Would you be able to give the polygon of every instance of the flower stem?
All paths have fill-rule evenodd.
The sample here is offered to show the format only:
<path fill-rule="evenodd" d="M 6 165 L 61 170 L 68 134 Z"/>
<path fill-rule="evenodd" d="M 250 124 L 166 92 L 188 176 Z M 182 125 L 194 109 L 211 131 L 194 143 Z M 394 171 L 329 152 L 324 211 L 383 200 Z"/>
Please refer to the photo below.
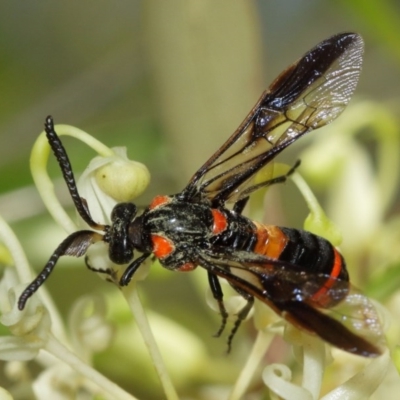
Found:
<path fill-rule="evenodd" d="M 304 223 L 304 229 L 322 237 L 328 240 L 335 246 L 339 246 L 342 241 L 342 236 L 340 230 L 335 225 L 325 214 L 317 199 L 306 182 L 298 172 L 296 172 L 290 177 L 295 184 L 306 202 L 310 212 Z"/>
<path fill-rule="evenodd" d="M 164 391 L 167 400 L 180 400 L 170 378 L 152 332 L 150 326 L 138 295 L 136 285 L 132 282 L 126 287 L 122 291 L 134 316 L 146 346 L 150 355 Z"/>
<path fill-rule="evenodd" d="M 261 330 L 259 330 L 251 352 L 244 367 L 241 372 L 231 392 L 228 397 L 228 400 L 240 400 L 243 396 L 251 381 L 260 362 L 264 356 L 271 342 L 273 335 L 265 333 Z"/>
<path fill-rule="evenodd" d="M 312 395 L 314 399 L 319 399 L 323 376 L 326 367 L 325 362 L 325 345 L 320 338 L 302 332 L 303 342 L 303 378 L 302 387 L 308 390 Z"/>

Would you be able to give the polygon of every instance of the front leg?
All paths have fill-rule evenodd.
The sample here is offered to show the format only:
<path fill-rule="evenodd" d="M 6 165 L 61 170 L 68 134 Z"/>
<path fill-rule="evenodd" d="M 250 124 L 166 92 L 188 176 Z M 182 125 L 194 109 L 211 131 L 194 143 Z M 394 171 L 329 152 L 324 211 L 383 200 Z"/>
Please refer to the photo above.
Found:
<path fill-rule="evenodd" d="M 112 283 L 117 284 L 117 271 L 111 268 L 98 268 L 94 267 L 90 264 L 89 257 L 85 255 L 85 262 L 86 266 L 89 270 L 97 273 L 102 274 L 108 275 L 105 280 Z"/>
<path fill-rule="evenodd" d="M 131 280 L 133 275 L 137 270 L 143 263 L 151 254 L 152 253 L 144 253 L 144 254 L 136 259 L 129 265 L 128 266 L 122 275 L 120 279 L 119 285 L 122 286 L 127 286 Z"/>

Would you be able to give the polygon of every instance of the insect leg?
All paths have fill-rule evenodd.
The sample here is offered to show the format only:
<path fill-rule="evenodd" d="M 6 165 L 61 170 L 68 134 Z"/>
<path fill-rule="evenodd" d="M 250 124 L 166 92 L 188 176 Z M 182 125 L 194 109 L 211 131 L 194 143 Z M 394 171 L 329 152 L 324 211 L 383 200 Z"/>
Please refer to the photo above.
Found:
<path fill-rule="evenodd" d="M 106 281 L 113 283 L 117 283 L 118 282 L 117 277 L 117 271 L 111 268 L 96 268 L 91 266 L 89 260 L 88 256 L 86 256 L 85 259 L 85 264 L 87 268 L 91 271 L 102 274 L 109 275 L 106 277 Z"/>
<path fill-rule="evenodd" d="M 284 183 L 290 175 L 292 175 L 295 171 L 300 165 L 301 161 L 297 160 L 296 162 L 290 169 L 286 174 L 277 176 L 273 178 L 257 184 L 249 187 L 242 192 L 240 198 L 238 202 L 239 202 L 243 199 L 246 199 L 253 192 L 263 187 L 267 187 L 275 184 Z"/>
<path fill-rule="evenodd" d="M 301 160 L 297 160 L 293 166 L 291 167 L 287 173 L 283 175 L 277 176 L 271 179 L 260 183 L 249 188 L 245 191 L 250 190 L 252 191 L 257 189 L 260 187 L 265 187 L 270 186 L 274 184 L 284 183 L 290 175 L 292 175 L 295 171 L 300 165 L 301 164 Z"/>
<path fill-rule="evenodd" d="M 233 207 L 233 211 L 234 211 L 239 214 L 243 214 L 242 213 L 249 199 L 249 196 L 242 198 L 235 203 Z"/>
<path fill-rule="evenodd" d="M 219 337 L 222 333 L 226 325 L 228 314 L 225 308 L 223 301 L 223 293 L 217 276 L 208 270 L 208 275 L 209 283 L 211 290 L 218 304 L 222 318 L 221 327 L 215 335 L 215 337 Z M 232 341 L 243 320 L 245 320 L 254 303 L 254 299 L 251 295 L 237 287 L 231 285 L 247 302 L 245 306 L 241 309 L 237 315 L 237 318 L 227 340 L 228 350 L 228 354 L 231 350 Z"/>
<path fill-rule="evenodd" d="M 228 343 L 228 353 L 230 352 L 232 345 L 232 341 L 242 322 L 243 321 L 245 320 L 254 304 L 254 297 L 248 293 L 238 288 L 233 285 L 231 285 L 247 302 L 243 308 L 241 309 L 237 315 L 237 318 L 232 329 L 228 338 L 227 345 Z"/>
<path fill-rule="evenodd" d="M 247 302 L 237 315 L 237 319 L 229 335 L 227 343 L 228 347 L 227 353 L 229 353 L 231 349 L 232 341 L 243 320 L 246 318 L 254 303 L 254 298 L 252 294 L 241 288 L 238 284 L 244 282 L 241 278 L 234 275 L 230 272 L 229 268 L 218 266 L 208 261 L 206 258 L 202 257 L 201 266 L 207 270 L 210 287 L 213 294 L 218 303 L 222 317 L 222 323 L 221 327 L 215 336 L 220 336 L 226 325 L 228 315 L 223 302 L 223 293 L 218 279 L 218 275 L 226 279 L 228 282 Z"/>
<path fill-rule="evenodd" d="M 112 274 L 112 270 L 109 268 L 96 268 L 91 266 L 89 261 L 89 257 L 87 256 L 85 256 L 85 259 L 84 259 L 86 267 L 91 271 L 98 273 L 101 273 L 110 275 Z"/>
<path fill-rule="evenodd" d="M 149 253 L 144 253 L 144 254 L 136 259 L 129 265 L 128 266 L 122 275 L 120 279 L 119 284 L 121 286 L 127 286 L 131 280 L 133 275 L 142 264 L 151 254 Z"/>
<path fill-rule="evenodd" d="M 221 286 L 217 276 L 210 271 L 208 271 L 208 279 L 210 288 L 214 298 L 217 301 L 221 316 L 222 319 L 220 328 L 214 336 L 219 337 L 223 332 L 227 322 L 228 314 L 224 305 L 223 300 L 223 294 Z"/>

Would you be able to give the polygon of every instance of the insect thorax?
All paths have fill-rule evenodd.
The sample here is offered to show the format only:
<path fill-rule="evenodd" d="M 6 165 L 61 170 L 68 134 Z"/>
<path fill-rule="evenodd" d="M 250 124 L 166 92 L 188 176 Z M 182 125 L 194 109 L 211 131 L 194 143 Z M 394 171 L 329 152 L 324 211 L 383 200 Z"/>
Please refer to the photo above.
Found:
<path fill-rule="evenodd" d="M 172 196 L 169 202 L 149 210 L 145 212 L 144 221 L 146 228 L 150 233 L 164 236 L 174 242 L 174 244 L 181 243 L 194 244 L 198 245 L 208 237 L 212 229 L 213 221 L 211 210 L 207 204 L 199 203 L 194 203 L 184 202 Z"/>

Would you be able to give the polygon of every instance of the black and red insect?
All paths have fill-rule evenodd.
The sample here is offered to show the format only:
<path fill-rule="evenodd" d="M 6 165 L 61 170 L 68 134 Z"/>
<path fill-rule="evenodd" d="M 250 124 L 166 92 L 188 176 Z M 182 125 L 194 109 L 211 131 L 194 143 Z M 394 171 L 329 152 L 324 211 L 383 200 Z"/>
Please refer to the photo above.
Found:
<path fill-rule="evenodd" d="M 129 264 L 119 281 L 120 285 L 128 285 L 134 273 L 147 258 L 153 256 L 167 269 L 175 271 L 190 271 L 200 266 L 207 271 L 210 287 L 222 315 L 222 324 L 218 334 L 224 329 L 227 318 L 219 278 L 224 278 L 247 302 L 237 317 L 237 321 L 228 339 L 229 345 L 237 329 L 250 310 L 255 298 L 265 303 L 293 324 L 348 352 L 373 358 L 381 353 L 382 334 L 378 318 L 369 300 L 352 289 L 343 257 L 328 241 L 307 231 L 260 224 L 245 217 L 242 213 L 251 193 L 260 188 L 285 181 L 289 173 L 257 184 L 254 180 L 256 173 L 275 158 L 279 153 L 306 133 L 330 123 L 344 110 L 357 85 L 362 65 L 363 41 L 358 34 L 343 32 L 320 43 L 282 73 L 264 93 L 237 130 L 194 175 L 182 192 L 169 196 L 157 196 L 139 216 L 133 203 L 117 203 L 111 214 L 111 225 L 101 225 L 92 220 L 85 200 L 79 196 L 69 160 L 62 144 L 54 129 L 52 117 L 48 117 L 45 124 L 47 138 L 58 161 L 75 205 L 81 217 L 93 230 L 78 231 L 70 235 L 59 245 L 42 271 L 19 297 L 19 308 L 23 309 L 28 299 L 48 278 L 61 255 L 83 256 L 92 242 L 103 241 L 109 244 L 109 259 L 116 264 Z M 143 254 L 134 259 L 135 251 Z"/>

